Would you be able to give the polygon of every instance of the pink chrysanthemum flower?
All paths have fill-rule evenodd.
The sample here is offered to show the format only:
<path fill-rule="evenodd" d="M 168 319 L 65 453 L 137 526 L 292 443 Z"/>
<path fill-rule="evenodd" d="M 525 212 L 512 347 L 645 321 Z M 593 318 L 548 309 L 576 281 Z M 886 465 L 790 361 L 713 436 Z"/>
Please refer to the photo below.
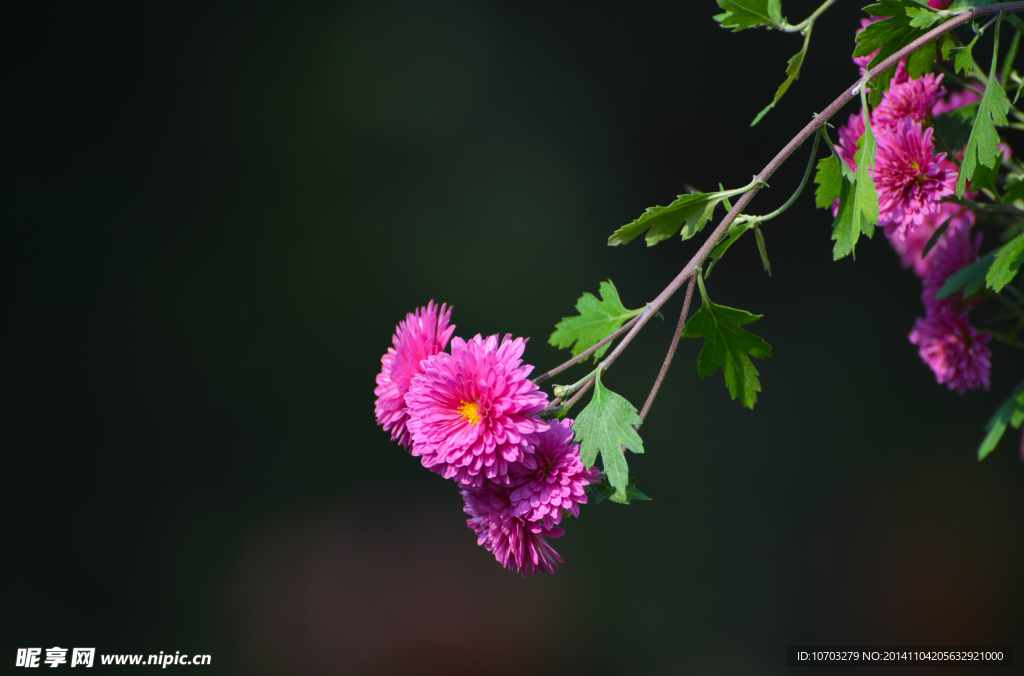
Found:
<path fill-rule="evenodd" d="M 917 79 L 908 79 L 900 83 L 893 82 L 872 114 L 872 125 L 875 129 L 896 124 L 905 118 L 909 117 L 918 122 L 924 122 L 930 119 L 933 109 L 947 91 L 940 85 L 944 75 L 936 76 L 930 73 Z"/>
<path fill-rule="evenodd" d="M 909 231 L 903 241 L 896 237 L 888 240 L 900 257 L 903 267 L 912 269 L 919 278 L 925 279 L 939 246 L 933 247 L 923 259 L 921 254 L 925 246 L 937 229 L 949 219 L 949 225 L 946 233 L 941 236 L 940 242 L 948 236 L 952 229 L 970 229 L 975 224 L 975 216 L 973 212 L 953 203 L 942 202 L 939 211 L 926 217 L 921 225 Z"/>
<path fill-rule="evenodd" d="M 835 146 L 838 154 L 852 169 L 856 170 L 856 164 L 854 158 L 858 149 L 857 144 L 864 133 L 865 129 L 864 120 L 860 110 L 855 114 L 851 114 L 846 125 L 840 128 L 838 132 L 839 139 Z"/>
<path fill-rule="evenodd" d="M 939 307 L 926 318 L 918 318 L 914 329 L 909 336 L 910 343 L 919 346 L 919 356 L 934 371 L 938 384 L 946 384 L 949 389 L 955 389 L 962 394 L 968 389 L 989 388 L 990 362 L 991 353 L 986 344 L 991 339 L 988 333 L 979 333 L 969 324 L 965 315 L 959 314 L 945 307 Z"/>
<path fill-rule="evenodd" d="M 393 345 L 382 358 L 382 371 L 376 377 L 377 386 L 374 391 L 376 396 L 375 411 L 377 422 L 386 431 L 391 431 L 391 438 L 407 448 L 411 446 L 411 437 L 407 426 L 408 414 L 405 398 L 414 377 L 422 373 L 422 361 L 444 350 L 455 328 L 449 325 L 451 309 L 444 305 L 437 309 L 432 299 L 425 308 L 419 308 L 399 323 L 393 336 Z"/>
<path fill-rule="evenodd" d="M 951 4 L 952 4 L 953 0 L 929 0 L 928 6 L 934 9 L 943 10 L 948 9 Z"/>
<path fill-rule="evenodd" d="M 964 312 L 969 309 L 963 304 L 960 292 L 940 300 L 935 297 L 948 278 L 965 267 L 977 261 L 983 233 L 977 232 L 972 242 L 971 230 L 974 220 L 972 213 L 970 218 L 955 219 L 936 245 L 930 255 L 934 254 L 930 267 L 924 279 L 924 288 L 922 298 L 930 317 L 938 306 L 946 306 L 957 312 Z"/>
<path fill-rule="evenodd" d="M 538 433 L 546 428 L 546 423 L 532 416 L 547 406 L 547 396 L 527 378 L 533 369 L 531 365 L 522 366 L 521 357 L 527 340 L 506 335 L 500 344 L 497 334 L 485 339 L 478 335 L 467 342 L 455 336 L 451 343 L 451 354 L 441 352 L 424 362 L 424 373 L 414 380 L 406 398 L 409 409 L 408 427 L 413 436 L 413 456 L 422 456 L 423 465 L 461 483 L 480 486 L 485 479 L 507 483 L 508 463 L 520 461 L 533 452 Z"/>
<path fill-rule="evenodd" d="M 530 463 L 516 463 L 510 466 L 511 494 L 514 515 L 524 517 L 531 521 L 544 521 L 549 525 L 560 523 L 564 508 L 574 516 L 578 516 L 579 505 L 588 502 L 584 488 L 589 484 L 599 482 L 599 471 L 596 467 L 587 470 L 580 458 L 579 444 L 574 444 L 573 420 L 551 421 L 548 428 L 540 434 Z"/>
<path fill-rule="evenodd" d="M 504 567 L 519 572 L 525 577 L 527 570 L 535 576 L 537 571 L 553 573 L 562 559 L 545 538 L 558 538 L 564 534 L 564 529 L 538 521 L 531 521 L 524 517 L 512 515 L 511 488 L 488 482 L 477 488 L 465 487 L 462 493 L 465 503 L 464 510 L 470 517 L 466 524 L 476 532 L 478 544 L 485 546 Z"/>
<path fill-rule="evenodd" d="M 934 154 L 933 129 L 922 130 L 921 124 L 907 117 L 894 125 L 876 131 L 878 146 L 874 171 L 874 182 L 879 195 L 879 224 L 884 225 L 886 236 L 904 239 L 908 230 L 923 223 L 925 216 L 939 211 L 941 198 L 953 193 L 957 175 L 956 165 L 945 160 L 945 153 Z"/>

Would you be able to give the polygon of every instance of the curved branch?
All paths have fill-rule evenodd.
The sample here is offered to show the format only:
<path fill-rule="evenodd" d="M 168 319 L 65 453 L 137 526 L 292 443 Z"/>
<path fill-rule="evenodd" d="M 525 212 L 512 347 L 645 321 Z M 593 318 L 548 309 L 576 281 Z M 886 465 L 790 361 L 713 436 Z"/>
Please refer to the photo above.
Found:
<path fill-rule="evenodd" d="M 754 185 L 747 192 L 743 193 L 701 247 L 676 277 L 647 307 L 631 330 L 620 342 L 602 364 L 610 365 L 629 344 L 654 314 L 703 264 L 727 229 L 742 212 L 765 183 L 788 158 L 798 148 L 844 106 L 856 96 L 860 87 L 864 86 L 875 77 L 919 48 L 943 34 L 976 18 L 1003 13 L 1014 13 L 1024 11 L 1024 1 L 976 7 L 942 24 L 898 51 L 867 72 L 853 87 L 849 87 L 797 134 L 755 178 Z M 573 399 L 578 398 L 587 388 L 583 388 Z"/>

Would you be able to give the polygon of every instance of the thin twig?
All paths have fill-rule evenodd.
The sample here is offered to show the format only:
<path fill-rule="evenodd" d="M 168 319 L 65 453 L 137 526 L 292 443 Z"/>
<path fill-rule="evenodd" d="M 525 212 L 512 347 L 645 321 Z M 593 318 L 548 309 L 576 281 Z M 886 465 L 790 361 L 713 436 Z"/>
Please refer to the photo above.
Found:
<path fill-rule="evenodd" d="M 996 203 L 991 204 L 978 202 L 964 198 L 947 199 L 947 201 L 963 206 L 971 210 L 993 213 L 1007 214 L 1015 216 L 1019 218 L 1024 216 L 1024 211 L 1008 204 Z"/>
<path fill-rule="evenodd" d="M 634 323 L 638 320 L 639 316 L 629 320 L 621 327 L 609 336 L 603 339 L 579 355 L 569 360 L 549 371 L 532 379 L 533 384 L 538 384 L 566 370 L 572 366 L 585 360 L 603 346 L 607 344 L 631 328 Z"/>
<path fill-rule="evenodd" d="M 667 355 L 660 370 L 655 383 L 639 415 L 641 420 L 645 419 L 662 384 L 668 369 L 673 359 L 687 318 L 695 284 L 696 276 L 691 276 L 678 325 L 669 348 Z M 639 424 L 634 427 L 639 428 Z"/>

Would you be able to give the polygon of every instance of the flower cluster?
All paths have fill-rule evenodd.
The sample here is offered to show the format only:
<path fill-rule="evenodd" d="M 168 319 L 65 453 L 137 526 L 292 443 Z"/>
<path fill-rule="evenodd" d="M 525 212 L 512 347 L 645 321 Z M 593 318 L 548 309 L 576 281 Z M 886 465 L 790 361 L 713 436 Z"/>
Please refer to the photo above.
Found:
<path fill-rule="evenodd" d="M 973 102 L 978 97 L 969 91 L 948 94 L 942 84 L 943 75 L 927 74 L 912 80 L 901 62 L 879 105 L 868 115 L 877 146 L 873 178 L 879 198 L 879 224 L 906 268 L 911 268 L 923 283 L 922 297 L 926 316 L 918 319 L 908 339 L 919 348 L 919 356 L 933 371 L 938 382 L 963 394 L 967 389 L 989 388 L 990 361 L 989 334 L 976 331 L 967 320 L 974 303 L 959 293 L 939 299 L 939 291 L 950 276 L 977 260 L 982 234 L 972 235 L 975 213 L 943 198 L 953 195 L 959 168 L 944 152 L 935 152 L 933 117 Z M 840 129 L 836 151 L 854 169 L 857 144 L 865 129 L 863 110 L 851 116 L 847 125 Z M 871 57 L 853 59 L 863 73 Z M 925 255 L 925 249 L 942 226 L 946 229 Z M 950 2 L 934 0 L 928 5 L 943 10 Z M 863 20 L 862 29 L 871 22 Z"/>
<path fill-rule="evenodd" d="M 505 567 L 521 573 L 553 572 L 562 560 L 547 540 L 565 534 L 558 525 L 565 514 L 579 515 L 579 505 L 587 502 L 585 487 L 600 480 L 597 468 L 587 469 L 582 462 L 570 419 L 546 421 L 537 416 L 548 405 L 547 397 L 528 377 L 534 368 L 521 362 L 527 340 L 519 338 L 477 335 L 468 340 L 452 336 L 455 326 L 449 326 L 451 309 L 430 303 L 400 321 L 377 378 L 375 411 L 378 423 L 428 468 L 459 484 L 469 527 L 477 534 L 478 540 Z"/>

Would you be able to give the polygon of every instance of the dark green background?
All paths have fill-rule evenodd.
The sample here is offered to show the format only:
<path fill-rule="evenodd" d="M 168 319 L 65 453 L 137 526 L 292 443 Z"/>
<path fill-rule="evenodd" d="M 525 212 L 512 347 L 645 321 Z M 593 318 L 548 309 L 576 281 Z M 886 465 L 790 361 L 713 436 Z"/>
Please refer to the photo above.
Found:
<path fill-rule="evenodd" d="M 920 311 L 920 285 L 879 236 L 859 246 L 857 260 L 832 263 L 828 213 L 814 210 L 810 194 L 765 230 L 775 277 L 763 274 L 752 237 L 740 241 L 707 281 L 713 300 L 765 315 L 752 329 L 772 345 L 774 357 L 757 363 L 764 389 L 753 413 L 730 401 L 720 372 L 702 381 L 693 365 L 702 341 L 685 341 L 643 432 L 647 454 L 629 461 L 649 504 L 585 506 L 556 546 L 566 561 L 556 575 L 524 579 L 500 567 L 467 530 L 456 486 L 423 469 L 373 423 L 374 378 L 397 321 L 430 299 L 453 304 L 458 335 L 505 333 L 532 337 L 525 358 L 545 371 L 564 359 L 545 339 L 581 294 L 612 278 L 629 308 L 653 299 L 696 248 L 694 243 L 606 247 L 609 232 L 686 189 L 743 186 L 807 120 L 855 80 L 852 52 L 858 4 L 841 2 L 818 25 L 803 78 L 755 130 L 747 124 L 770 99 L 800 38 L 761 31 L 730 35 L 713 23 L 714 2 L 646 3 L 19 3 L 7 6 L 3 21 L 3 263 L 6 412 L 2 672 L 12 667 L 16 647 L 95 646 L 99 653 L 211 653 L 216 674 L 784 674 L 787 644 L 1015 644 L 1024 651 L 1024 474 L 1015 431 L 984 464 L 974 460 L 982 426 L 1022 374 L 1022 358 L 995 347 L 992 392 L 960 396 L 937 385 L 906 337 Z M 605 376 L 605 385 L 641 405 L 675 326 L 681 295 Z M 751 211 L 765 213 L 787 199 L 807 161 L 804 147 L 757 198 Z M 815 5 L 787 0 L 783 10 L 796 22 Z"/>

